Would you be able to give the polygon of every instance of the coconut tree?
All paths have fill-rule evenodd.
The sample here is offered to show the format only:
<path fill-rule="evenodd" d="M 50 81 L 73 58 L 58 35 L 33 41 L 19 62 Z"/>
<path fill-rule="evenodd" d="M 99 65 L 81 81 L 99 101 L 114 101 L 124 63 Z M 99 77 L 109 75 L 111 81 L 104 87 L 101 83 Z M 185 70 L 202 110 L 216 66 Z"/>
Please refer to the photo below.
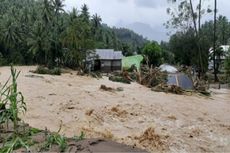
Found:
<path fill-rule="evenodd" d="M 45 64 L 46 58 L 45 54 L 45 49 L 44 49 L 47 43 L 44 41 L 48 39 L 44 38 L 46 37 L 45 33 L 43 32 L 43 28 L 41 23 L 37 22 L 34 26 L 31 32 L 30 36 L 27 40 L 27 44 L 29 47 L 29 53 L 31 53 L 35 59 L 35 60 L 41 64 Z"/>

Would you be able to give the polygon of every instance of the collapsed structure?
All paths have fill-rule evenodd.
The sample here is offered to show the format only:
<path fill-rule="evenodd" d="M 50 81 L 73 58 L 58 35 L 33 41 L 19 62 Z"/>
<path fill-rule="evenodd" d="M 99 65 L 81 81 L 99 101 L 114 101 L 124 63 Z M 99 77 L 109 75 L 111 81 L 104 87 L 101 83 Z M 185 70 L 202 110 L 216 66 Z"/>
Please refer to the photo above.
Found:
<path fill-rule="evenodd" d="M 167 84 L 170 85 L 175 85 L 185 90 L 189 90 L 193 89 L 193 82 L 187 75 L 183 73 L 178 71 L 177 68 L 167 64 L 164 64 L 159 67 L 162 72 L 166 72 L 168 75 L 167 80 Z"/>

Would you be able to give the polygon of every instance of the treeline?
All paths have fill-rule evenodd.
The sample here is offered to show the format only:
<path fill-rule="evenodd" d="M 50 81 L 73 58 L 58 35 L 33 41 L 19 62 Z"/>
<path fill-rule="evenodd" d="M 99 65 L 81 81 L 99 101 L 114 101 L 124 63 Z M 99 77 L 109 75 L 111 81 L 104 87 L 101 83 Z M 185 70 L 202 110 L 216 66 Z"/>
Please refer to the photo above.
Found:
<path fill-rule="evenodd" d="M 196 39 L 195 34 L 193 29 L 191 29 L 184 31 L 180 31 L 172 35 L 169 42 L 166 46 L 166 48 L 174 54 L 175 61 L 181 64 L 188 65 L 195 65 L 197 62 L 197 57 L 198 51 L 196 43 Z M 214 39 L 213 34 L 213 25 L 214 25 L 213 21 L 206 21 L 202 26 L 201 24 L 200 35 L 200 39 L 203 51 L 203 53 L 202 57 L 205 61 L 205 67 L 207 70 L 208 62 L 212 55 L 209 54 L 209 49 L 213 47 L 213 43 Z M 217 24 L 217 34 L 216 38 L 217 42 L 217 46 L 226 45 L 230 44 L 230 23 L 226 17 L 221 15 L 218 17 Z M 219 51 L 217 54 L 223 54 Z"/>
<path fill-rule="evenodd" d="M 34 0 L 0 0 L 0 65 L 7 65 L 11 63 L 16 64 L 39 64 L 51 67 L 62 65 L 72 67 L 84 67 L 84 62 L 88 53 L 92 52 L 96 48 L 111 48 L 124 51 L 124 55 L 131 55 L 141 50 L 148 41 L 142 37 L 127 29 L 123 29 L 111 28 L 102 23 L 101 17 L 96 14 L 91 16 L 88 7 L 84 4 L 79 11 L 75 8 L 69 12 L 64 11 L 64 5 L 63 0 L 42 0 L 38 1 Z"/>
<path fill-rule="evenodd" d="M 213 8 L 210 7 L 213 1 L 203 0 L 205 1 L 177 0 L 168 0 L 170 6 L 167 10 L 167 12 L 171 17 L 165 24 L 167 28 L 171 28 L 178 32 L 171 36 L 168 45 L 168 49 L 174 54 L 175 62 L 186 65 L 193 66 L 197 70 L 199 78 L 204 77 L 208 69 L 209 60 L 213 60 L 213 67 L 214 71 L 215 81 L 218 81 L 217 74 L 219 71 L 219 65 L 222 64 L 220 58 L 223 54 L 223 49 L 219 46 L 228 44 L 229 36 L 229 22 L 226 17 L 220 16 L 217 20 L 217 11 L 216 7 L 217 1 L 215 0 L 215 4 Z M 212 13 L 213 11 L 214 17 L 214 21 L 209 21 L 203 24 L 203 17 L 208 14 Z M 211 47 L 213 50 L 213 55 L 209 53 Z"/>

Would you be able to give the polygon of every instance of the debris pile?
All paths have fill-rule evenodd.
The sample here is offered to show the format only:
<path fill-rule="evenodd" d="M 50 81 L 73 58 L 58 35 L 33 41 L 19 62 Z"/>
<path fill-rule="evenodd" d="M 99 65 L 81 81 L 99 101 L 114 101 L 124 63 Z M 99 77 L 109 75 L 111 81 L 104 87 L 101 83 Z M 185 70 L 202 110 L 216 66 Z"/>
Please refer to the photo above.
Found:
<path fill-rule="evenodd" d="M 100 89 L 106 91 L 111 91 L 111 92 L 116 90 L 110 87 L 105 86 L 107 85 L 101 85 Z"/>
<path fill-rule="evenodd" d="M 90 72 L 90 76 L 91 76 L 98 79 L 102 78 L 102 76 L 100 72 L 98 71 L 96 72 Z"/>
<path fill-rule="evenodd" d="M 174 85 L 160 84 L 156 86 L 151 89 L 152 91 L 159 92 L 173 93 L 176 94 L 183 94 L 184 91 L 181 87 Z"/>
<path fill-rule="evenodd" d="M 115 116 L 123 118 L 127 116 L 126 115 L 129 113 L 125 110 L 122 110 L 119 105 L 116 106 L 111 108 L 110 112 L 108 113 L 114 115 L 115 115 Z"/>
<path fill-rule="evenodd" d="M 102 78 L 102 74 L 98 71 L 92 72 L 87 73 L 81 70 L 80 69 L 77 73 L 77 75 L 82 76 L 91 76 L 91 77 L 99 79 Z"/>
<path fill-rule="evenodd" d="M 154 150 L 154 148 L 158 150 L 159 152 L 159 150 L 163 151 L 167 149 L 168 148 L 167 141 L 166 139 L 169 137 L 165 136 L 167 137 L 159 136 L 161 135 L 157 134 L 154 128 L 150 127 L 151 128 L 146 129 L 142 135 L 140 137 L 136 137 L 141 145 L 145 147 L 150 146 L 152 147 L 152 150 Z"/>
<path fill-rule="evenodd" d="M 167 73 L 163 72 L 162 72 L 157 68 L 149 68 L 146 66 L 145 66 L 141 68 L 140 80 L 140 84 L 142 84 L 143 85 L 151 88 L 156 86 L 160 84 L 166 84 L 167 82 Z"/>
<path fill-rule="evenodd" d="M 207 82 L 202 79 L 202 81 L 198 79 L 197 78 L 192 81 L 191 79 L 193 75 L 190 67 L 185 67 L 181 70 L 179 70 L 185 72 L 183 73 L 174 74 L 178 77 L 174 79 L 176 79 L 177 85 L 173 83 L 168 83 L 169 75 L 167 72 L 163 72 L 158 68 L 147 67 L 146 65 L 141 67 L 140 72 L 139 72 L 134 68 L 130 68 L 129 71 L 117 72 L 110 73 L 109 80 L 116 82 L 120 82 L 124 83 L 129 84 L 134 81 L 138 82 L 140 84 L 152 89 L 152 91 L 161 92 L 171 93 L 176 94 L 183 94 L 187 91 L 192 92 L 202 93 L 200 94 L 209 96 L 210 94 L 208 90 Z M 186 89 L 181 84 L 179 87 L 180 82 L 179 82 L 182 78 L 183 85 L 187 85 L 189 83 L 183 83 L 185 82 L 184 78 L 188 77 L 190 81 L 191 80 L 191 87 L 193 83 L 194 90 L 192 89 Z M 187 76 L 183 78 L 182 77 L 182 76 Z"/>
<path fill-rule="evenodd" d="M 143 66 L 141 69 L 141 72 L 139 72 L 135 69 L 132 70 L 134 71 L 129 71 L 117 72 L 111 73 L 110 77 L 109 75 L 109 80 L 116 82 L 120 82 L 129 84 L 134 81 L 135 81 L 143 85 L 152 88 L 150 87 L 154 87 L 161 83 L 162 83 L 166 84 L 167 80 L 167 75 L 165 72 L 161 72 L 158 68 L 148 68 L 147 66 Z"/>
<path fill-rule="evenodd" d="M 105 86 L 107 85 L 101 85 L 100 89 L 106 91 L 115 92 L 113 91 L 118 91 L 119 92 L 124 91 L 124 88 L 120 87 L 116 88 L 117 89 L 110 87 Z"/>
<path fill-rule="evenodd" d="M 109 77 L 109 80 L 116 82 L 122 82 L 120 83 L 130 84 L 132 80 L 129 76 L 128 72 L 126 71 L 122 72 L 116 72 L 112 73 Z"/>

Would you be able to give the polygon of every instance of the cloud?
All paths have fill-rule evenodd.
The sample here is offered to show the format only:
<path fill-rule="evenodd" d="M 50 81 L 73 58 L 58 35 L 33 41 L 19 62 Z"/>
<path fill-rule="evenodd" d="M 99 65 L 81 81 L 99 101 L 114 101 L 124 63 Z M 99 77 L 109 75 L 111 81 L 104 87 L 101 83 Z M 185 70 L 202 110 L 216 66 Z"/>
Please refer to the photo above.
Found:
<path fill-rule="evenodd" d="M 111 26 L 126 26 L 137 22 L 147 24 L 152 27 L 153 30 L 150 35 L 156 37 L 160 36 L 161 37 L 156 39 L 167 39 L 166 35 L 167 31 L 163 25 L 170 17 L 166 12 L 167 7 L 171 6 L 167 2 L 167 0 L 65 0 L 67 10 L 71 10 L 72 7 L 76 7 L 80 10 L 81 5 L 85 3 L 88 5 L 90 13 L 93 14 L 98 13 L 102 18 L 103 22 Z M 226 16 L 230 18 L 229 10 L 230 6 L 230 1 L 224 0 L 218 0 L 218 13 Z M 203 18 L 202 22 L 205 20 L 213 19 L 213 15 L 211 14 Z M 212 0 L 207 0 L 206 3 L 212 6 L 213 2 Z M 151 37 L 146 34 L 145 35 L 147 37 Z"/>
<path fill-rule="evenodd" d="M 153 8 L 160 7 L 166 4 L 166 0 L 159 0 L 161 1 L 157 0 L 159 1 L 155 0 L 134 0 L 135 3 L 137 7 Z"/>

